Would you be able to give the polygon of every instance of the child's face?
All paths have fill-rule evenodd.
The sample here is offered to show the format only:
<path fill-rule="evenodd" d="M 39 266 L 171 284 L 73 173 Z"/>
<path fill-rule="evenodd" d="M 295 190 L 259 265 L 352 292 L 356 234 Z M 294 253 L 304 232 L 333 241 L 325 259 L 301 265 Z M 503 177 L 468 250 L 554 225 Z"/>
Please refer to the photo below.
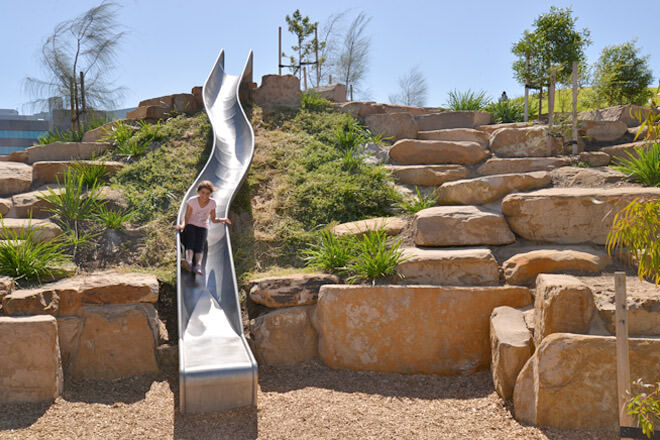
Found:
<path fill-rule="evenodd" d="M 203 188 L 199 190 L 198 193 L 199 198 L 203 201 L 205 201 L 209 200 L 211 193 L 211 192 L 209 189 Z"/>

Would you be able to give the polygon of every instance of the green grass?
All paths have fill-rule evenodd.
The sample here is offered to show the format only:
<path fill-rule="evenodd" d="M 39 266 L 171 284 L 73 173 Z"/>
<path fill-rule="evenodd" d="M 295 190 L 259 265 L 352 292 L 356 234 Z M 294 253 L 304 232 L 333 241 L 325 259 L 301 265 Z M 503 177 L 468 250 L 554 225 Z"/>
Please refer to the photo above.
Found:
<path fill-rule="evenodd" d="M 638 147 L 634 148 L 634 153 L 626 152 L 626 157 L 615 157 L 613 168 L 629 176 L 634 180 L 646 186 L 656 187 L 660 185 L 660 142 L 654 142 L 648 146 Z"/>
<path fill-rule="evenodd" d="M 107 181 L 108 173 L 105 165 L 105 161 L 101 160 L 97 160 L 99 161 L 89 162 L 77 161 L 72 164 L 73 175 L 81 177 L 84 185 L 88 187 L 92 187 L 96 185 L 99 185 Z"/>
<path fill-rule="evenodd" d="M 121 211 L 113 209 L 106 208 L 105 206 L 100 206 L 97 210 L 96 215 L 96 219 L 98 223 L 102 225 L 106 229 L 110 229 L 115 230 L 122 229 L 131 218 L 132 214 L 131 212 L 125 213 Z"/>
<path fill-rule="evenodd" d="M 39 144 L 45 145 L 56 142 L 81 142 L 83 137 L 84 133 L 83 131 L 75 130 L 64 130 L 56 129 L 46 133 L 42 135 L 38 138 Z"/>
<path fill-rule="evenodd" d="M 384 230 L 371 230 L 361 236 L 358 240 L 354 252 L 354 257 L 346 267 L 345 271 L 347 275 L 346 282 L 353 283 L 367 282 L 374 283 L 378 280 L 391 278 L 395 276 L 398 264 L 404 260 L 400 246 L 400 240 L 396 239 L 390 239 Z"/>
<path fill-rule="evenodd" d="M 430 194 L 426 195 L 422 194 L 418 187 L 416 185 L 415 189 L 416 193 L 415 196 L 406 199 L 399 203 L 399 208 L 407 214 L 414 214 L 424 209 L 431 208 L 437 204 L 437 200 L 436 196 L 435 191 Z"/>
<path fill-rule="evenodd" d="M 469 89 L 466 91 L 461 91 L 454 89 L 448 93 L 448 100 L 445 106 L 449 111 L 472 111 L 485 110 L 487 106 L 491 103 L 491 99 L 484 90 L 476 91 Z"/>
<path fill-rule="evenodd" d="M 330 228 L 324 228 L 318 235 L 316 242 L 303 251 L 304 259 L 307 266 L 314 269 L 331 272 L 340 272 L 344 270 L 355 254 L 355 242 L 354 237 L 348 235 L 337 237 L 331 232 Z"/>
<path fill-rule="evenodd" d="M 308 111 L 327 111 L 332 107 L 332 103 L 327 99 L 322 97 L 316 93 L 312 91 L 307 91 L 302 94 L 300 104 L 302 109 Z"/>

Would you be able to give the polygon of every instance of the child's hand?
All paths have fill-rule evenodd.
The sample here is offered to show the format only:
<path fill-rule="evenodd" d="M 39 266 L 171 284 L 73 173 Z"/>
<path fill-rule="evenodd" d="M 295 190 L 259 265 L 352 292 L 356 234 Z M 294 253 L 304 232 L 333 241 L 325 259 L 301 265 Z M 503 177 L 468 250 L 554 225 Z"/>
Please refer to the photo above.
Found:
<path fill-rule="evenodd" d="M 233 223 L 227 218 L 216 218 L 216 222 L 221 223 L 223 223 L 229 226 L 230 225 Z"/>
<path fill-rule="evenodd" d="M 178 231 L 183 231 L 185 227 L 184 225 L 176 225 L 175 228 Z"/>

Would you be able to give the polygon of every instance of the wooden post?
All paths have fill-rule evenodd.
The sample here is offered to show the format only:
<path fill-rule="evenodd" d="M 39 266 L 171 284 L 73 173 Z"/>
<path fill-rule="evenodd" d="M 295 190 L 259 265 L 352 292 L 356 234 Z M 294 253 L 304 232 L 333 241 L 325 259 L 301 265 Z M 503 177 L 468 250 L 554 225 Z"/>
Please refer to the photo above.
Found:
<path fill-rule="evenodd" d="M 551 74 L 550 83 L 548 89 L 548 108 L 549 126 L 551 130 L 554 122 L 554 103 L 555 91 L 556 73 L 553 67 Z"/>
<path fill-rule="evenodd" d="M 329 74 L 329 84 L 332 84 L 332 74 Z"/>
<path fill-rule="evenodd" d="M 572 140 L 574 141 L 572 153 L 574 155 L 578 155 L 578 137 L 577 114 L 578 85 L 578 62 L 574 61 L 572 64 Z"/>
<path fill-rule="evenodd" d="M 282 28 L 280 25 L 278 28 L 278 73 L 281 77 L 282 73 Z"/>
<path fill-rule="evenodd" d="M 632 418 L 625 410 L 625 402 L 627 398 L 627 392 L 630 388 L 629 353 L 628 330 L 626 295 L 626 276 L 625 272 L 615 272 L 615 293 L 616 345 L 617 379 L 619 424 L 623 427 L 632 427 L 634 424 Z"/>
<path fill-rule="evenodd" d="M 316 23 L 315 30 L 315 42 L 316 42 L 315 46 L 316 68 L 316 86 L 319 87 L 321 78 L 320 75 L 319 57 L 318 50 L 319 43 L 318 40 L 318 35 L 317 31 L 318 23 Z"/>
<path fill-rule="evenodd" d="M 350 101 L 353 101 L 353 84 L 350 84 Z"/>
<path fill-rule="evenodd" d="M 529 81 L 526 77 L 525 84 L 524 109 L 524 122 L 528 122 L 529 114 Z M 526 58 L 526 72 L 529 73 L 529 56 L 527 53 Z"/>
<path fill-rule="evenodd" d="M 306 66 L 303 66 L 304 85 L 304 89 L 306 92 L 307 88 L 307 75 Z"/>
<path fill-rule="evenodd" d="M 82 123 L 82 127 L 83 131 L 86 131 L 87 127 L 87 123 L 86 102 L 85 92 L 84 77 L 84 73 L 82 70 L 80 73 L 80 84 L 81 94 L 82 116 L 83 114 Z"/>
<path fill-rule="evenodd" d="M 542 108 L 543 98 L 543 87 L 544 86 L 540 85 L 539 90 L 539 98 L 538 117 L 538 121 L 541 121 Z"/>

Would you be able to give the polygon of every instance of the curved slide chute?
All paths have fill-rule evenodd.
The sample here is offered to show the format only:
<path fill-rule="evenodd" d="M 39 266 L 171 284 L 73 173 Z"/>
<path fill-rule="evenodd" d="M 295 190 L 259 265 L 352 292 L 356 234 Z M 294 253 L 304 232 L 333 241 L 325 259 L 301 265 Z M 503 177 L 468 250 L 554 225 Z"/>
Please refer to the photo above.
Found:
<path fill-rule="evenodd" d="M 221 223 L 211 223 L 208 235 L 208 245 L 202 264 L 204 276 L 194 276 L 181 270 L 182 249 L 179 234 L 177 234 L 177 284 L 179 351 L 180 408 L 182 413 L 222 411 L 243 406 L 256 405 L 257 383 L 257 364 L 244 336 L 238 291 L 228 227 Z M 250 52 L 241 76 L 227 75 L 224 71 L 224 49 L 219 55 L 211 72 L 203 86 L 203 102 L 213 130 L 214 142 L 208 161 L 197 179 L 186 193 L 179 211 L 178 220 L 180 224 L 185 213 L 187 199 L 196 194 L 197 183 L 208 179 L 218 188 L 213 196 L 217 204 L 216 215 L 227 217 L 230 205 L 248 171 L 254 153 L 254 133 L 239 100 L 239 90 L 251 84 L 253 52 Z"/>

